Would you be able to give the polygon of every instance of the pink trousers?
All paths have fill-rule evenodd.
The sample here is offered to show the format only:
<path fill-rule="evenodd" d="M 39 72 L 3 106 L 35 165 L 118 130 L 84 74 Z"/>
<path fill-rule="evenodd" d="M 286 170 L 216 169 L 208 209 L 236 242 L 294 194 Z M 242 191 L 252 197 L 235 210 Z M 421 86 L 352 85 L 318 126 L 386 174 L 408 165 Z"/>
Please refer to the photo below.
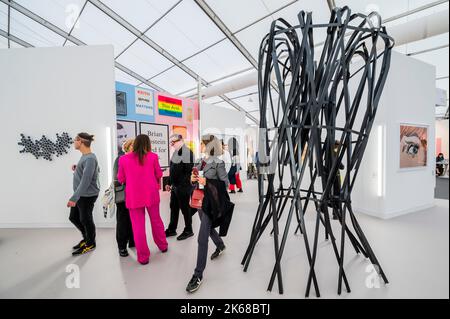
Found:
<path fill-rule="evenodd" d="M 145 226 L 145 210 L 146 208 L 150 218 L 153 238 L 156 244 L 161 251 L 166 250 L 168 246 L 165 233 L 164 225 L 159 212 L 159 204 L 153 205 L 153 206 L 134 209 L 130 209 L 130 214 L 135 244 L 139 263 L 147 263 L 150 258 L 150 251 L 147 242 Z"/>

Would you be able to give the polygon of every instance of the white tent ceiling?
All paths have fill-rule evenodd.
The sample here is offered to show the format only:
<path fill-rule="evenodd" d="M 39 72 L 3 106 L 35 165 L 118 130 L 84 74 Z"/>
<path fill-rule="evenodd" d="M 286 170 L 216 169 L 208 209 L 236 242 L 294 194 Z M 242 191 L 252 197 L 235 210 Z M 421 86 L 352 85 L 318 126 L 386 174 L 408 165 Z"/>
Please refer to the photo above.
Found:
<path fill-rule="evenodd" d="M 13 0 L 9 15 L 8 0 L 0 0 L 0 36 L 0 48 L 31 46 L 39 47 L 54 46 L 112 44 L 115 50 L 116 62 L 122 66 L 122 70 L 116 69 L 116 79 L 127 83 L 158 88 L 174 94 L 188 96 L 195 93 L 198 77 L 206 85 L 228 80 L 253 70 L 261 40 L 268 30 L 271 22 L 275 19 L 282 17 L 294 24 L 299 10 L 313 11 L 315 21 L 327 22 L 329 10 L 326 0 L 134 0 Z M 437 86 L 448 91 L 449 85 L 448 45 L 449 33 L 396 48 L 401 52 L 437 66 Z M 365 12 L 377 10 L 385 20 L 429 4 L 438 2 L 434 0 L 336 0 L 338 6 L 349 5 L 353 11 Z M 258 107 L 257 86 L 206 100 L 211 103 L 231 108 L 239 107 L 258 120 Z M 430 8 L 387 23 L 388 27 L 449 8 L 448 0 L 441 3 Z M 325 36 L 324 32 L 316 34 L 316 42 L 322 41 Z M 209 16 L 202 6 L 206 4 L 214 14 Z M 214 15 L 222 22 L 222 30 L 213 19 Z M 57 30 L 41 25 L 48 22 L 52 24 Z M 419 54 L 415 53 L 432 49 L 442 47 L 430 52 Z M 17 41 L 10 41 L 4 36 L 9 34 Z M 445 113 L 448 107 L 437 110 Z M 39 22 L 33 21 L 33 15 Z"/>

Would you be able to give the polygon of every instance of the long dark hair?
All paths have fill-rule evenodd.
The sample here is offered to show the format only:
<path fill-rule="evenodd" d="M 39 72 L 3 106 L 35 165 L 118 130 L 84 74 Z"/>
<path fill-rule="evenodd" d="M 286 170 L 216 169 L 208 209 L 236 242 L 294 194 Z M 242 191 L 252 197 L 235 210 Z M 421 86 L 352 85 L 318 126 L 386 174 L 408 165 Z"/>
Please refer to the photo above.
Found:
<path fill-rule="evenodd" d="M 229 139 L 228 144 L 228 148 L 231 154 L 231 156 L 234 156 L 239 155 L 239 147 L 238 142 L 236 138 L 233 137 Z"/>
<path fill-rule="evenodd" d="M 139 158 L 139 163 L 144 166 L 144 162 L 145 156 L 146 154 L 151 151 L 151 144 L 149 136 L 144 134 L 143 134 L 136 136 L 133 146 L 133 151 Z"/>

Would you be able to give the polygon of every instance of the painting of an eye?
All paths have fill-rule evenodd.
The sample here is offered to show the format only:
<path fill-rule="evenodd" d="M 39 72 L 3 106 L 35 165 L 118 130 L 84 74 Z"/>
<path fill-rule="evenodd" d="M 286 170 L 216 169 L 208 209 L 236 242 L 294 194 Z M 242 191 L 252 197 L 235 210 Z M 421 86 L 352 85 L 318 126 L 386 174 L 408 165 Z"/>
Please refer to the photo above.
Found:
<path fill-rule="evenodd" d="M 404 125 L 400 125 L 400 168 L 427 167 L 427 135 L 428 131 L 427 127 L 422 126 Z"/>

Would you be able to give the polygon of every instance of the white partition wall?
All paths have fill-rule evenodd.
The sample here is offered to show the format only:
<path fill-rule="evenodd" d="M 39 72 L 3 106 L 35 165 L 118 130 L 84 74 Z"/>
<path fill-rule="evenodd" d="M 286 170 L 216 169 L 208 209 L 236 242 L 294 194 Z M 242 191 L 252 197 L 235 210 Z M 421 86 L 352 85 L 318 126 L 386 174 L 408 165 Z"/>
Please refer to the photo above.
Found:
<path fill-rule="evenodd" d="M 56 134 L 66 132 L 75 137 L 77 133 L 85 131 L 97 136 L 92 148 L 98 158 L 101 171 L 100 177 L 101 195 L 107 187 L 111 176 L 112 156 L 111 152 L 114 148 L 115 117 L 114 59 L 113 46 L 96 46 L 94 47 L 76 47 L 0 50 L 0 117 L 2 124 L 2 150 L 0 158 L 2 173 L 2 181 L 0 185 L 0 227 L 72 227 L 68 220 L 69 210 L 66 205 L 72 193 L 72 176 L 71 165 L 77 163 L 80 153 L 71 147 L 69 153 L 50 162 L 43 159 L 37 159 L 30 154 L 19 154 L 22 147 L 18 145 L 21 133 L 39 141 L 43 134 L 51 140 L 56 140 Z M 95 220 L 98 226 L 106 226 L 112 223 L 104 218 L 99 197 L 95 210 Z"/>
<path fill-rule="evenodd" d="M 382 218 L 390 218 L 428 208 L 434 205 L 435 171 L 435 99 L 436 93 L 435 82 L 436 74 L 435 67 L 393 51 L 390 73 L 380 102 L 379 109 L 369 142 L 353 193 L 353 204 L 354 210 Z M 428 128 L 428 139 L 427 166 L 413 169 L 400 169 L 400 124 L 424 126 Z"/>
<path fill-rule="evenodd" d="M 246 153 L 245 136 L 247 129 L 247 125 L 245 119 L 245 113 L 225 108 L 202 102 L 200 106 L 200 130 L 201 134 L 214 134 L 218 136 L 234 136 L 238 137 L 240 150 L 242 167 L 241 178 L 245 178 L 245 173 L 247 165 Z"/>

